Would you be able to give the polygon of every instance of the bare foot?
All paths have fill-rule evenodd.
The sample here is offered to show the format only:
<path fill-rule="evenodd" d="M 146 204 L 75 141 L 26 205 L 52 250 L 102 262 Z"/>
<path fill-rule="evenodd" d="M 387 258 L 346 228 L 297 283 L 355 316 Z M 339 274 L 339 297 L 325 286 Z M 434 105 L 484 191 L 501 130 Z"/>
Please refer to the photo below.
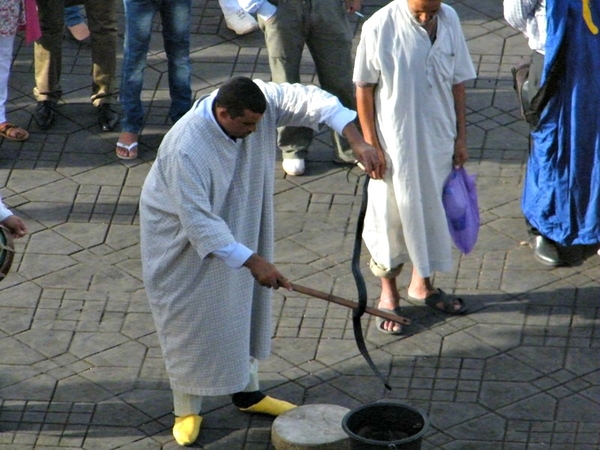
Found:
<path fill-rule="evenodd" d="M 20 127 L 16 125 L 12 124 L 8 122 L 4 122 L 0 124 L 0 136 L 10 140 L 17 141 L 23 141 L 29 138 L 29 134 L 27 131 Z"/>
<path fill-rule="evenodd" d="M 399 306 L 400 299 L 400 295 L 397 287 L 395 278 L 391 279 L 381 278 L 382 291 L 380 297 L 378 308 L 383 309 L 393 310 Z M 381 329 L 398 333 L 401 331 L 401 325 L 392 321 L 387 320 L 380 324 Z"/>
<path fill-rule="evenodd" d="M 119 158 L 124 159 L 133 159 L 137 158 L 138 154 L 137 141 L 138 143 L 138 134 L 130 132 L 122 131 L 119 136 L 118 142 L 116 146 L 116 153 Z"/>
<path fill-rule="evenodd" d="M 436 288 L 429 290 L 415 290 L 419 293 L 413 295 L 409 286 L 408 291 L 408 295 L 411 300 L 420 300 L 426 302 L 427 305 L 448 313 L 457 313 L 465 308 L 463 301 L 458 298 L 454 298 L 450 299 L 447 297 Z M 431 296 L 437 296 L 440 300 L 434 303 L 435 298 Z M 427 292 L 424 295 L 423 292 Z"/>
<path fill-rule="evenodd" d="M 90 32 L 88 26 L 83 22 L 82 22 L 75 25 L 68 27 L 69 30 L 74 38 L 78 41 L 83 41 L 89 37 L 90 36 Z"/>
<path fill-rule="evenodd" d="M 389 332 L 393 332 L 399 334 L 402 330 L 402 326 L 399 324 L 390 320 L 385 320 L 378 325 L 382 329 L 380 330 L 385 330 Z M 385 307 L 386 303 L 381 301 L 378 305 L 378 309 L 383 309 L 387 310 L 392 311 L 399 306 L 399 302 L 396 302 L 396 306 L 386 306 Z"/>

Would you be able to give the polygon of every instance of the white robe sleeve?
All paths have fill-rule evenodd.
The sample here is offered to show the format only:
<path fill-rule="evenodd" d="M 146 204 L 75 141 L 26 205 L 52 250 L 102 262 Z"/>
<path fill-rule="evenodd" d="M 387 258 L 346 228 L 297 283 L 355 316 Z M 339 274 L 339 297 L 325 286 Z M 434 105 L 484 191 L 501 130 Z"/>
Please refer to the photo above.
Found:
<path fill-rule="evenodd" d="M 178 183 L 172 188 L 175 196 L 173 200 L 185 234 L 202 259 L 214 251 L 233 243 L 236 241 L 229 228 L 223 219 L 214 213 L 210 200 L 209 194 L 212 188 L 212 181 L 208 175 L 208 171 L 195 171 L 195 163 L 183 152 L 175 160 L 177 166 L 174 171 L 178 174 Z"/>
<path fill-rule="evenodd" d="M 381 70 L 381 66 L 377 56 L 379 53 L 378 49 L 379 45 L 379 40 L 378 35 L 371 23 L 367 21 L 363 25 L 361 36 L 356 52 L 353 77 L 355 83 L 361 82 L 365 83 L 376 84 L 379 80 Z"/>
<path fill-rule="evenodd" d="M 0 199 L 0 222 L 4 221 L 6 219 L 12 215 L 14 214 L 6 207 L 2 201 L 1 197 Z"/>
<path fill-rule="evenodd" d="M 294 84 L 284 83 L 280 84 L 272 83 L 264 83 L 259 80 L 255 80 L 267 97 L 270 106 L 277 108 L 278 112 L 277 123 L 278 127 L 286 125 L 295 126 L 303 126 L 318 130 L 321 124 L 325 124 L 341 135 L 345 126 L 356 118 L 356 112 L 344 107 L 335 96 L 315 86 L 307 86 L 300 84 Z"/>

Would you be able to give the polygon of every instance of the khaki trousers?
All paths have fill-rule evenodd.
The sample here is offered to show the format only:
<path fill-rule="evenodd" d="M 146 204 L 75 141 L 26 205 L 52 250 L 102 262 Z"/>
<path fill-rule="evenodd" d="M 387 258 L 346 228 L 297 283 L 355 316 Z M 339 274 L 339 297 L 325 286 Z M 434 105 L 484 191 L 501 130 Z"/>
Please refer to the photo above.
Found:
<path fill-rule="evenodd" d="M 116 0 L 37 0 L 38 10 L 42 36 L 34 45 L 35 83 L 34 94 L 38 102 L 47 100 L 57 102 L 61 99 L 62 91 L 60 83 L 62 64 L 62 44 L 64 28 L 64 7 L 79 4 L 84 4 L 91 36 L 92 72 L 93 83 L 92 87 L 91 100 L 95 107 L 103 103 L 113 103 L 115 94 L 114 88 L 115 80 L 117 40 Z"/>

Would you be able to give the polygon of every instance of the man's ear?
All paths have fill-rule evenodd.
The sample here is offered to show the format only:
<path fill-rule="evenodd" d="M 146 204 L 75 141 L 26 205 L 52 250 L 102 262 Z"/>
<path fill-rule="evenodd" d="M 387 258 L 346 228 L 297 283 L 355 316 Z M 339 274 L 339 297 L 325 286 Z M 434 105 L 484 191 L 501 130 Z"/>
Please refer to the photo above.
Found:
<path fill-rule="evenodd" d="M 226 108 L 217 106 L 216 109 L 216 115 L 219 120 L 226 120 L 230 119 L 230 116 Z"/>

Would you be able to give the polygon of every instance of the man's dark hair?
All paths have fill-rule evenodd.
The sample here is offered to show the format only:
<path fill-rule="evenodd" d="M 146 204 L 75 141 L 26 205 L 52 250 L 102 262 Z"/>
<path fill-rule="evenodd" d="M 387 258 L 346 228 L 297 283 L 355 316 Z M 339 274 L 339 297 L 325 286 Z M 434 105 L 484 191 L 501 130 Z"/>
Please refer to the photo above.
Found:
<path fill-rule="evenodd" d="M 265 96 L 256 83 L 254 83 L 250 78 L 238 76 L 240 77 L 234 77 L 225 82 L 218 90 L 215 100 L 215 106 L 224 107 L 229 115 L 232 119 L 243 116 L 246 109 L 256 113 L 262 114 L 266 111 L 267 104 Z"/>

